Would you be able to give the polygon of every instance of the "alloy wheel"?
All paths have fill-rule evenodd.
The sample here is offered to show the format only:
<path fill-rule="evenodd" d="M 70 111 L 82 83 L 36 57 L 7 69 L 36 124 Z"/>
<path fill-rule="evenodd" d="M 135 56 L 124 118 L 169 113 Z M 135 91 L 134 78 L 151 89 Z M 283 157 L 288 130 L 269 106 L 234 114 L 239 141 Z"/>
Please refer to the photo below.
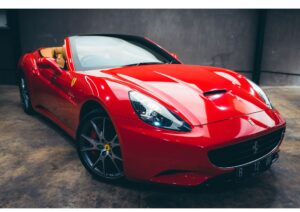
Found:
<path fill-rule="evenodd" d="M 108 117 L 97 117 L 90 119 L 86 122 L 81 131 L 79 139 L 79 147 L 78 151 L 84 163 L 92 173 L 98 176 L 102 177 L 106 179 L 117 179 L 123 177 L 123 172 L 121 151 L 118 136 L 111 121 Z"/>
<path fill-rule="evenodd" d="M 29 108 L 29 94 L 27 86 L 24 78 L 22 76 L 20 79 L 20 90 L 22 103 L 26 110 L 27 109 Z"/>

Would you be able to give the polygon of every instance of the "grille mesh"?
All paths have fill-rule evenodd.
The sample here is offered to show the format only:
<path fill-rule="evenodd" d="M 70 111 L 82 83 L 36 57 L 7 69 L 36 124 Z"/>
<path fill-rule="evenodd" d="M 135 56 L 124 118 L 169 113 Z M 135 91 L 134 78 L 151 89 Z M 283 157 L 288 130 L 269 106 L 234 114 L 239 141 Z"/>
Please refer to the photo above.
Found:
<path fill-rule="evenodd" d="M 281 140 L 282 136 L 284 132 L 284 129 L 280 129 L 269 134 L 253 139 L 249 140 L 225 147 L 209 151 L 208 155 L 211 162 L 215 165 L 219 167 L 232 167 L 241 165 L 255 160 L 269 153 L 278 145 Z"/>

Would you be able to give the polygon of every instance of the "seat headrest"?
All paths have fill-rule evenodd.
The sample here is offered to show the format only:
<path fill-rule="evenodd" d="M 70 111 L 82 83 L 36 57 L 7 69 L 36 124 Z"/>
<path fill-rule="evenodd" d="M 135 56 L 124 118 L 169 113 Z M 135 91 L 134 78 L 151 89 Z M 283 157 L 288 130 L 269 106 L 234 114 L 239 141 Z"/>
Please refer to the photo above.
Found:
<path fill-rule="evenodd" d="M 44 48 L 40 50 L 40 53 L 42 57 L 50 58 L 54 58 L 55 59 L 57 64 L 58 64 L 61 69 L 65 68 L 65 60 L 66 56 L 65 49 L 64 47 L 51 47 L 47 48 Z"/>
<path fill-rule="evenodd" d="M 52 48 L 44 48 L 40 50 L 40 53 L 42 57 L 53 58 L 54 58 L 54 49 Z"/>
<path fill-rule="evenodd" d="M 56 57 L 56 62 L 60 68 L 64 69 L 65 67 L 65 60 L 63 56 L 63 54 L 57 54 Z"/>
<path fill-rule="evenodd" d="M 62 54 L 65 59 L 66 54 L 65 53 L 65 48 L 63 47 L 54 47 L 53 50 L 54 48 L 54 52 L 56 55 L 61 54 Z"/>
<path fill-rule="evenodd" d="M 40 53 L 42 57 L 55 58 L 56 58 L 58 54 L 62 54 L 65 59 L 66 57 L 65 48 L 63 47 L 50 47 L 48 48 L 44 48 L 40 50 Z"/>

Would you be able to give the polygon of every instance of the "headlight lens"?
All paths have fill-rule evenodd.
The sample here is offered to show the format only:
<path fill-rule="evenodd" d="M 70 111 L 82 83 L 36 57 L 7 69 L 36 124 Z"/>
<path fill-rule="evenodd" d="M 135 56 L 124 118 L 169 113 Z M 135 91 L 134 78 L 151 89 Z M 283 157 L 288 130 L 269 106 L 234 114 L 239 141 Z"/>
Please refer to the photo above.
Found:
<path fill-rule="evenodd" d="M 268 106 L 268 107 L 272 109 L 273 107 L 269 99 L 263 90 L 256 84 L 252 81 L 248 79 L 247 79 L 250 84 L 254 90 L 258 93 L 261 98 Z"/>
<path fill-rule="evenodd" d="M 191 128 L 189 124 L 188 124 L 177 115 L 169 110 L 165 107 L 156 101 L 149 97 L 136 91 L 130 91 L 129 93 L 129 97 L 133 106 L 134 109 L 138 116 L 145 122 L 156 127 L 163 128 L 171 130 L 181 131 L 186 132 L 191 131 Z"/>

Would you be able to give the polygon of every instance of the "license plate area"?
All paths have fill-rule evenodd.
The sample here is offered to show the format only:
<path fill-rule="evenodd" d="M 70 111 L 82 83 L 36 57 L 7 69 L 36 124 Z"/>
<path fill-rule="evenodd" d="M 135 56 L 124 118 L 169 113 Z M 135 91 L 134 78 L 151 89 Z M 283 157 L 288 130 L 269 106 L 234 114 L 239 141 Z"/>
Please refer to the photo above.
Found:
<path fill-rule="evenodd" d="M 269 169 L 273 162 L 275 162 L 278 157 L 278 153 L 274 153 L 276 154 L 271 154 L 259 160 L 255 161 L 252 163 L 242 166 L 236 167 L 235 172 L 235 176 L 238 178 L 242 178 L 247 177 L 254 176 Z"/>

